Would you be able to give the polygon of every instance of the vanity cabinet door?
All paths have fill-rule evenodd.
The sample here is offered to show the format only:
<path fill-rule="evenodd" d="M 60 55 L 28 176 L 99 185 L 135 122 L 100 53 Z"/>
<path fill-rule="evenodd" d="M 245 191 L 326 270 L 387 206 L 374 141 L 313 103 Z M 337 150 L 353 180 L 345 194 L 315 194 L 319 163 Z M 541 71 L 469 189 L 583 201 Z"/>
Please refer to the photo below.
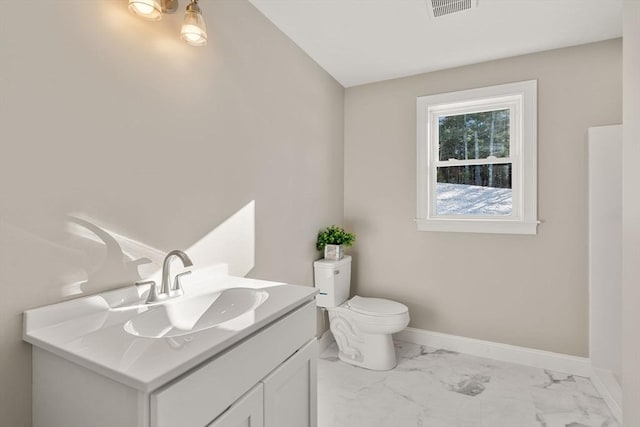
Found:
<path fill-rule="evenodd" d="M 264 385 L 264 427 L 317 427 L 317 342 L 315 338 L 302 347 L 280 366 L 271 373 L 262 381 Z"/>
<path fill-rule="evenodd" d="M 264 427 L 263 410 L 263 385 L 260 383 L 246 394 L 231 405 L 231 407 L 206 427 Z"/>

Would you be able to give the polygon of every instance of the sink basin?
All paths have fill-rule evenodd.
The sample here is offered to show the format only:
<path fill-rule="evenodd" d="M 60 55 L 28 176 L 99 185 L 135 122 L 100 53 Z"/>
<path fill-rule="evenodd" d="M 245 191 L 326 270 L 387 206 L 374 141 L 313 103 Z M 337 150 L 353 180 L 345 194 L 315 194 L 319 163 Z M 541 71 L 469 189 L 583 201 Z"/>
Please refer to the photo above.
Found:
<path fill-rule="evenodd" d="M 214 327 L 218 327 L 235 330 L 241 329 L 253 323 L 254 315 L 254 310 L 267 300 L 269 294 L 266 291 L 248 288 L 229 288 L 220 292 L 204 294 L 191 297 L 185 296 L 167 301 L 161 304 L 150 306 L 148 310 L 127 321 L 124 325 L 125 331 L 135 336 L 153 338 L 175 337 L 200 331 Z"/>

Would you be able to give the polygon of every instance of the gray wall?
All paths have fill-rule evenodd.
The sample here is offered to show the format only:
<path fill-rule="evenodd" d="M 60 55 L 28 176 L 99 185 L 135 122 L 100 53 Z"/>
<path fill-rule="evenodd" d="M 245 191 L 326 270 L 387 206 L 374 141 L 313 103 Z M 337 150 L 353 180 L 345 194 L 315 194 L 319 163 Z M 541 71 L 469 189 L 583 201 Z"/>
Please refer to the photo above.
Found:
<path fill-rule="evenodd" d="M 345 221 L 356 233 L 354 280 L 357 294 L 392 298 L 407 304 L 412 318 L 410 326 L 428 330 L 580 356 L 588 356 L 587 213 L 586 131 L 589 126 L 621 123 L 621 41 L 613 40 L 604 42 L 550 51 L 350 88 L 346 90 L 345 113 Z M 538 79 L 538 209 L 541 225 L 537 236 L 418 232 L 413 220 L 416 214 L 416 96 L 426 95 L 506 83 Z"/>
<path fill-rule="evenodd" d="M 623 61 L 624 85 L 623 107 L 624 111 L 623 124 L 623 248 L 622 296 L 623 348 L 623 415 L 624 425 L 630 427 L 640 426 L 640 342 L 640 265 L 639 261 L 640 245 L 640 180 L 637 161 L 640 156 L 640 2 L 628 0 L 624 4 L 624 57 Z"/>
<path fill-rule="evenodd" d="M 21 311 L 64 299 L 67 284 L 91 278 L 91 293 L 135 280 L 138 273 L 126 253 L 106 264 L 104 241 L 71 235 L 66 214 L 78 214 L 124 241 L 140 255 L 155 260 L 152 247 L 165 251 L 175 248 L 187 248 L 253 199 L 256 203 L 256 264 L 251 276 L 311 285 L 317 229 L 343 220 L 343 88 L 244 0 L 208 1 L 202 5 L 210 36 L 207 48 L 191 48 L 178 39 L 182 12 L 152 24 L 128 14 L 126 0 L 3 2 L 0 20 L 0 297 L 0 424 L 13 427 L 30 426 L 30 346 L 21 342 Z"/>

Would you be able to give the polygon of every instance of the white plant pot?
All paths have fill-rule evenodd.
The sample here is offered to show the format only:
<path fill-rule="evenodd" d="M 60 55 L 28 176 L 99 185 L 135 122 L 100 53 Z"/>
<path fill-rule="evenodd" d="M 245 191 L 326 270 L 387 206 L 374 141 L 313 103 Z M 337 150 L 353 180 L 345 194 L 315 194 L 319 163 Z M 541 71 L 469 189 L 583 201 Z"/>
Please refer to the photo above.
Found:
<path fill-rule="evenodd" d="M 334 260 L 336 261 L 342 259 L 344 256 L 344 249 L 343 245 L 333 245 L 327 244 L 324 248 L 324 258 L 328 260 Z"/>

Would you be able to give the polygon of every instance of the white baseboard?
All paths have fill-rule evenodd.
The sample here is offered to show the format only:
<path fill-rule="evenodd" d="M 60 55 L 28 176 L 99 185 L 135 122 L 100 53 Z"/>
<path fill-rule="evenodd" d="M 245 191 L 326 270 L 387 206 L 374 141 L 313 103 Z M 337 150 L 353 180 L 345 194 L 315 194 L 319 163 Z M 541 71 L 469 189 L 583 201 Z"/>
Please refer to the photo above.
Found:
<path fill-rule="evenodd" d="M 322 335 L 323 336 L 318 337 L 318 354 L 322 354 L 335 340 L 330 330 L 326 330 Z"/>
<path fill-rule="evenodd" d="M 603 369 L 592 367 L 591 381 L 598 392 L 602 397 L 616 419 L 622 426 L 622 390 L 620 384 L 612 372 Z"/>
<path fill-rule="evenodd" d="M 588 358 L 567 355 L 522 347 L 451 335 L 409 327 L 393 336 L 398 340 L 461 353 L 529 366 L 585 377 L 590 377 L 592 373 L 591 363 Z"/>

